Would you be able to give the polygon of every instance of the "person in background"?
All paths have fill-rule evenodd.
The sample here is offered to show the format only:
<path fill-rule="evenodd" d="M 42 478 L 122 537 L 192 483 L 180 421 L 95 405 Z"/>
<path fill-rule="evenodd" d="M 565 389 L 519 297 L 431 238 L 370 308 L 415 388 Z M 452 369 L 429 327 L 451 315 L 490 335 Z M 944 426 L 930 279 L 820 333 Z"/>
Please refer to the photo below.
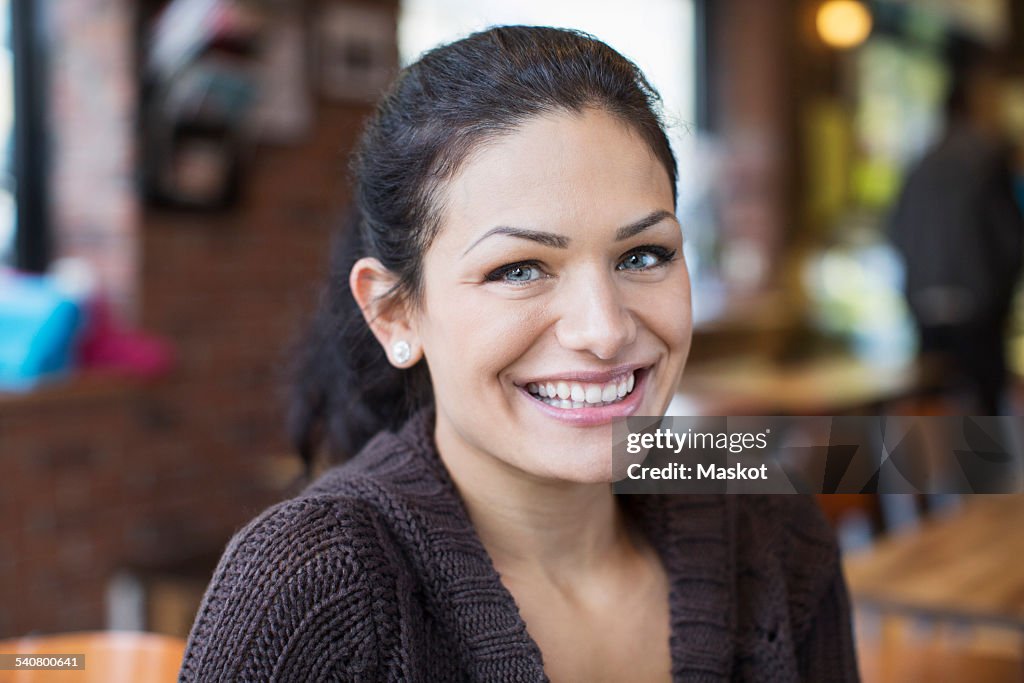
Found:
<path fill-rule="evenodd" d="M 998 107 L 999 75 L 991 60 L 975 55 L 957 60 L 946 106 L 946 129 L 939 141 L 910 172 L 890 219 L 890 235 L 906 266 L 905 294 L 920 336 L 921 354 L 943 358 L 954 382 L 966 390 L 969 404 L 962 407 L 977 414 L 1002 415 L 1007 374 L 1005 330 L 1022 262 L 1024 218 L 1014 196 L 1011 148 L 1003 136 Z"/>

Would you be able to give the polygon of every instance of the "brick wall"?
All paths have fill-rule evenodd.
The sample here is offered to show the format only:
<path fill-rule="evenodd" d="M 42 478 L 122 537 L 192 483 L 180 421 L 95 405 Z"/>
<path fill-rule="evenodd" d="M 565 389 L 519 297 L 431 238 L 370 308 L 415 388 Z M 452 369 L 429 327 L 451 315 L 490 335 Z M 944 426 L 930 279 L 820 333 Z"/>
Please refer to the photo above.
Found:
<path fill-rule="evenodd" d="M 51 219 L 57 256 L 83 257 L 96 269 L 100 282 L 122 314 L 134 317 L 138 294 L 139 202 L 133 189 L 134 161 L 134 118 L 137 96 L 134 80 L 133 16 L 129 0 L 50 0 L 46 4 L 49 46 L 50 88 L 49 102 Z"/>
<path fill-rule="evenodd" d="M 738 294 L 777 286 L 781 273 L 783 247 L 791 236 L 794 210 L 789 197 L 795 165 L 790 142 L 795 113 L 792 101 L 800 86 L 790 76 L 794 63 L 793 26 L 796 6 L 804 0 L 716 0 L 711 3 L 715 18 L 714 52 L 710 58 L 715 131 L 722 139 L 725 152 L 719 220 L 723 246 L 722 263 L 728 285 Z"/>
<path fill-rule="evenodd" d="M 338 209 L 346 202 L 342 165 L 368 109 L 320 103 L 309 139 L 291 146 L 260 148 L 250 167 L 245 200 L 239 211 L 218 215 L 142 211 L 116 228 L 99 229 L 111 212 L 132 214 L 132 208 L 67 206 L 60 209 L 62 239 L 95 245 L 97 260 L 111 259 L 111 272 L 131 272 L 137 257 L 137 288 L 126 296 L 137 301 L 138 321 L 143 328 L 173 340 L 180 360 L 172 375 L 147 386 L 117 378 L 80 381 L 18 399 L 0 399 L 0 521 L 0 637 L 104 627 L 104 591 L 114 571 L 122 566 L 177 560 L 221 547 L 231 533 L 265 506 L 283 497 L 289 476 L 279 379 L 283 349 L 310 310 L 326 266 L 326 248 Z M 61 6 L 95 5 L 96 13 L 75 18 L 78 49 L 120 52 L 126 3 L 92 0 L 88 3 L 54 3 Z M 78 110 L 61 114 L 63 144 L 93 136 L 86 115 Z M 90 200 L 67 170 L 61 196 Z M 101 169 L 119 168 L 128 152 L 119 146 L 112 150 L 118 160 L 97 161 Z M 128 100 L 122 84 L 89 97 Z M 96 140 L 88 143 L 90 158 L 104 151 Z M 105 125 L 128 126 L 129 119 L 117 115 Z M 85 159 L 76 160 L 77 174 L 90 168 Z M 109 55 L 93 57 L 95 65 L 110 64 Z M 112 195 L 102 193 L 92 198 L 100 204 Z"/>

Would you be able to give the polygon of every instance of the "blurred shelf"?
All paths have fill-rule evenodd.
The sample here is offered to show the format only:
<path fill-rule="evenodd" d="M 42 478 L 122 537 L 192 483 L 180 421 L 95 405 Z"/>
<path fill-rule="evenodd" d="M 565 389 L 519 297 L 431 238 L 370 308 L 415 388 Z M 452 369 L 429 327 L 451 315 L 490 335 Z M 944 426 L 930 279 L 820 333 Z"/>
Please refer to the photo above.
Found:
<path fill-rule="evenodd" d="M 23 391 L 0 391 L 0 411 L 19 409 L 31 409 L 53 405 L 70 404 L 128 397 L 160 380 L 149 380 L 109 371 L 95 370 L 77 372 L 58 379 L 47 380 L 30 389 Z"/>

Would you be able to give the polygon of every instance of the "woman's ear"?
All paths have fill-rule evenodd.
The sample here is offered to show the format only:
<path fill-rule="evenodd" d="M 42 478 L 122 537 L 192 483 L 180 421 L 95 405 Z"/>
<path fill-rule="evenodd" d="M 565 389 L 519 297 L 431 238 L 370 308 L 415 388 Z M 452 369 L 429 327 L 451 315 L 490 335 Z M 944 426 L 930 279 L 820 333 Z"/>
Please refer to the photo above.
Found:
<path fill-rule="evenodd" d="M 368 325 L 385 352 L 392 365 L 399 368 L 409 367 L 418 362 L 421 352 L 418 336 L 407 306 L 402 302 L 393 300 L 390 296 L 398 278 L 375 258 L 365 257 L 358 260 L 351 269 L 349 283 L 350 289 Z"/>

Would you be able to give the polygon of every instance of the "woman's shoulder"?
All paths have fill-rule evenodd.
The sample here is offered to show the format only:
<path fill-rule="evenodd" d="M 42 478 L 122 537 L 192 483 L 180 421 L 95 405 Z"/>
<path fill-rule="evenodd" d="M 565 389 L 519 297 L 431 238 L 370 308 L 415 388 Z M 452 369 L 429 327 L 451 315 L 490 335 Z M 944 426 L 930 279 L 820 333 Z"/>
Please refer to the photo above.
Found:
<path fill-rule="evenodd" d="M 378 508 L 369 500 L 342 486 L 324 490 L 314 483 L 297 495 L 270 506 L 236 532 L 228 543 L 220 564 L 239 563 L 265 567 L 273 573 L 291 572 L 319 558 L 337 555 L 348 556 L 386 550 L 386 535 L 382 533 Z"/>
<path fill-rule="evenodd" d="M 305 492 L 295 497 L 272 505 L 235 533 L 226 548 L 220 564 L 234 562 L 266 567 L 276 573 L 291 571 L 318 557 L 337 555 L 365 554 L 375 549 L 384 549 L 385 540 L 380 531 L 379 513 L 370 501 L 344 493 L 317 493 Z"/>
<path fill-rule="evenodd" d="M 370 667 L 379 644 L 374 638 L 387 630 L 379 622 L 388 615 L 380 610 L 382 594 L 396 585 L 397 576 L 375 509 L 368 502 L 351 496 L 307 493 L 272 506 L 237 532 L 229 541 L 206 592 L 192 629 L 182 667 L 182 680 L 275 679 L 274 671 L 304 671 L 308 660 L 319 666 Z M 324 644 L 330 643 L 337 659 L 334 663 L 322 661 Z"/>
<path fill-rule="evenodd" d="M 228 543 L 205 595 L 191 633 L 182 668 L 182 680 L 278 680 L 280 671 L 297 676 L 294 680 L 313 680 L 325 672 L 372 680 L 376 675 L 369 673 L 384 654 L 400 646 L 399 584 L 408 585 L 411 570 L 404 561 L 401 531 L 414 527 L 418 512 L 427 513 L 452 498 L 431 468 L 441 467 L 426 456 L 426 423 L 421 416 L 399 433 L 381 432 L 353 459 L 325 471 L 299 495 L 272 506 L 239 530 Z"/>

